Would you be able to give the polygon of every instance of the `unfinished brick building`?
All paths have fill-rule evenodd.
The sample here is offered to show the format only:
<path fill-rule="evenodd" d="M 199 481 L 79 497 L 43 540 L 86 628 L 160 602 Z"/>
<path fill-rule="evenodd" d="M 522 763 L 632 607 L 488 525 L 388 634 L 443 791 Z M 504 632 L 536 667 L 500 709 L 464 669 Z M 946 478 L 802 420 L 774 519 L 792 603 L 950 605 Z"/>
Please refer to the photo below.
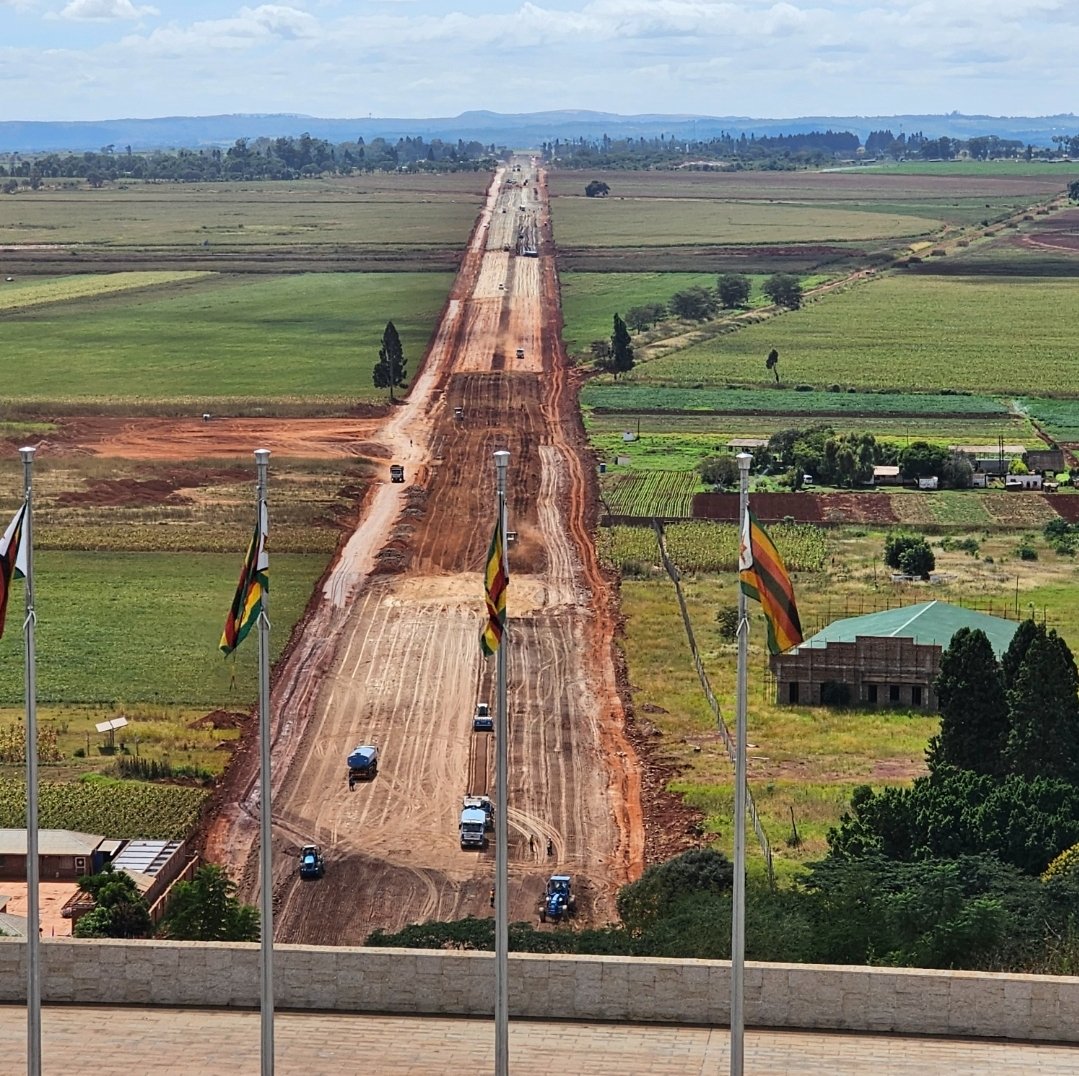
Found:
<path fill-rule="evenodd" d="M 776 702 L 788 704 L 852 704 L 867 707 L 900 707 L 933 712 L 939 709 L 934 686 L 942 652 L 960 627 L 983 630 L 999 659 L 1019 626 L 1017 622 L 972 611 L 945 602 L 931 601 L 870 614 L 837 620 L 799 646 L 771 659 L 777 686 Z"/>

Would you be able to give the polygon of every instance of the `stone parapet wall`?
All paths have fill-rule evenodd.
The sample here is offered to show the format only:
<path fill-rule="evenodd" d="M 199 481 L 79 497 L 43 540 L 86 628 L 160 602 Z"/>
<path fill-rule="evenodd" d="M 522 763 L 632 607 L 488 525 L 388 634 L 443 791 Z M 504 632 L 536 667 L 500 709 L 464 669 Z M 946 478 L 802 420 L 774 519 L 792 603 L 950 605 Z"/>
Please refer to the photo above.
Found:
<path fill-rule="evenodd" d="M 1079 1042 L 1079 978 L 838 966 L 747 963 L 745 978 L 745 1021 L 750 1027 L 828 1029 Z M 458 1015 L 491 1015 L 495 959 L 487 953 L 281 945 L 274 950 L 275 1004 L 280 1009 Z M 725 962 L 530 955 L 510 955 L 510 1015 L 521 1018 L 725 1025 L 729 1019 L 729 964 Z M 41 945 L 43 1002 L 60 1003 L 258 1008 L 258 945 L 246 944 L 47 939 Z M 14 938 L 0 940 L 0 1003 L 25 1000 L 25 943 Z"/>

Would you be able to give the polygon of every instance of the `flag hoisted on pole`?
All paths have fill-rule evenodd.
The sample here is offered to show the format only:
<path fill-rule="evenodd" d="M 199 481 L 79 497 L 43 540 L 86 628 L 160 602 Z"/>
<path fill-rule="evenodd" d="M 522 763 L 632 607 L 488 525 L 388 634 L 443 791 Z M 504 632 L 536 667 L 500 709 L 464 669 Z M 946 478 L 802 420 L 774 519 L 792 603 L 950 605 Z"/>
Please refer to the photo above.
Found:
<path fill-rule="evenodd" d="M 506 617 L 506 591 L 508 583 L 508 570 L 505 545 L 504 506 L 500 504 L 497 520 L 487 556 L 485 572 L 485 600 L 487 619 L 481 634 L 481 647 L 485 656 L 492 656 L 498 651 L 505 627 Z"/>
<path fill-rule="evenodd" d="M 260 499 L 254 532 L 250 541 L 237 588 L 220 640 L 220 649 L 227 655 L 233 652 L 246 636 L 254 624 L 258 622 L 268 590 L 268 558 L 266 544 L 268 533 L 267 511 L 264 499 Z"/>
<path fill-rule="evenodd" d="M 498 449 L 494 454 L 496 475 L 497 521 L 488 554 L 485 573 L 485 599 L 487 620 L 481 635 L 481 649 L 486 656 L 497 655 L 497 683 L 495 737 L 496 755 L 495 806 L 495 883 L 494 890 L 495 922 L 495 1076 L 508 1076 L 509 1066 L 508 1039 L 508 741 L 507 696 L 506 593 L 509 579 L 507 551 L 504 538 L 507 532 L 506 481 L 510 452 Z"/>
<path fill-rule="evenodd" d="M 220 642 L 220 648 L 226 656 L 234 651 L 254 625 L 258 625 L 260 786 L 260 1002 L 261 1038 L 260 1052 L 262 1076 L 274 1076 L 274 1052 L 273 932 L 270 732 L 271 726 L 270 699 L 268 606 L 269 602 L 268 519 L 266 496 L 269 449 L 259 449 L 254 452 L 256 463 L 256 525 L 248 548 L 240 578 Z"/>
<path fill-rule="evenodd" d="M 803 636 L 792 584 L 784 563 L 774 543 L 746 504 L 742 511 L 743 522 L 739 565 L 741 590 L 747 597 L 760 602 L 768 625 L 768 641 L 770 652 L 777 655 L 803 642 Z"/>
<path fill-rule="evenodd" d="M 13 578 L 22 577 L 25 581 L 24 653 L 25 657 L 24 682 L 27 825 L 27 1076 L 41 1076 L 40 888 L 40 872 L 38 817 L 38 757 L 36 703 L 35 607 L 32 566 L 32 466 L 36 448 L 23 446 L 20 451 L 24 472 L 24 498 L 22 506 L 7 529 L 0 545 L 0 573 L 4 592 L 0 598 L 0 634 L 3 628 L 10 583 Z"/>
<path fill-rule="evenodd" d="M 10 586 L 14 578 L 26 578 L 26 565 L 27 551 L 23 539 L 24 526 L 27 512 L 27 503 L 25 499 L 9 524 L 0 542 L 0 637 L 2 637 L 5 625 Z"/>

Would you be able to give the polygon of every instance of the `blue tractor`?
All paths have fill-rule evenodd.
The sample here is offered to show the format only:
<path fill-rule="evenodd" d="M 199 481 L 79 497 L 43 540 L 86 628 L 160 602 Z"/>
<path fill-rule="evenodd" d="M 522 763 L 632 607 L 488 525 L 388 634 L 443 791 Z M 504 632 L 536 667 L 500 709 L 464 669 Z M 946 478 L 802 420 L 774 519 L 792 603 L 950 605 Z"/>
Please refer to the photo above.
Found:
<path fill-rule="evenodd" d="M 571 877 L 567 875 L 552 875 L 548 880 L 544 896 L 541 902 L 539 915 L 541 922 L 560 922 L 576 913 L 576 900 L 571 891 Z"/>
<path fill-rule="evenodd" d="M 317 879 L 323 876 L 325 868 L 324 859 L 317 845 L 306 845 L 301 849 L 299 861 L 299 874 L 302 879 Z"/>

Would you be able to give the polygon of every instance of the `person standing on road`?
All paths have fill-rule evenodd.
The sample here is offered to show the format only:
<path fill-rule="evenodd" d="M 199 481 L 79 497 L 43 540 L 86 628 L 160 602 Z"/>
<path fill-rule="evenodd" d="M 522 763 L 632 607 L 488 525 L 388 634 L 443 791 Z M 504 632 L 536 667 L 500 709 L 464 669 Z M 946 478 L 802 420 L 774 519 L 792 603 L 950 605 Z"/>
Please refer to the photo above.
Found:
<path fill-rule="evenodd" d="M 534 855 L 535 851 L 535 839 L 534 835 L 530 834 L 528 839 L 530 854 Z"/>
<path fill-rule="evenodd" d="M 548 857 L 553 856 L 554 852 L 553 840 L 548 837 L 546 847 Z"/>

